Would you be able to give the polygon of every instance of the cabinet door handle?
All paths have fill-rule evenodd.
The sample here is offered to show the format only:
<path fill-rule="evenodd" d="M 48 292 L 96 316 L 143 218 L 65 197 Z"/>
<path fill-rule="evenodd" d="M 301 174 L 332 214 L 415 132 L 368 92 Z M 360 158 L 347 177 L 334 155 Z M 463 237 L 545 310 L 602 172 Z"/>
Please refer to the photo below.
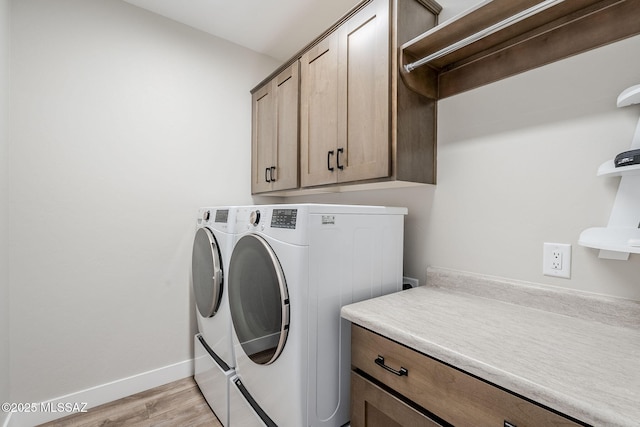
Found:
<path fill-rule="evenodd" d="M 344 168 L 344 166 L 340 164 L 340 154 L 344 152 L 344 150 L 343 148 L 339 148 L 337 151 L 337 165 L 338 169 L 343 170 Z"/>
<path fill-rule="evenodd" d="M 270 169 L 270 174 L 271 182 L 275 182 L 276 181 L 275 174 L 276 168 L 277 167 L 273 166 L 272 167 L 268 169 Z"/>
<path fill-rule="evenodd" d="M 329 171 L 333 171 L 334 169 L 335 168 L 331 167 L 331 156 L 335 155 L 333 150 L 330 151 L 328 151 L 327 158 L 327 167 Z"/>
<path fill-rule="evenodd" d="M 374 362 L 379 366 L 392 373 L 398 376 L 408 376 L 408 371 L 406 368 L 402 367 L 401 366 L 400 370 L 396 370 L 390 367 L 385 364 L 385 360 L 383 356 L 378 355 Z"/>
<path fill-rule="evenodd" d="M 271 182 L 270 173 L 270 168 L 266 168 L 265 171 L 265 180 L 267 183 Z"/>

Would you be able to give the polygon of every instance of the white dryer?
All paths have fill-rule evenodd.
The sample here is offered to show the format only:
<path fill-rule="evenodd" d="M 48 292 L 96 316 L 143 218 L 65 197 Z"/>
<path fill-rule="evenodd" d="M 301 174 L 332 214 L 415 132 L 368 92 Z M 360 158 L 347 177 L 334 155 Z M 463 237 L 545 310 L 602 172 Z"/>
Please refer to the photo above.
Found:
<path fill-rule="evenodd" d="M 348 322 L 340 318 L 340 309 L 343 305 L 401 290 L 403 259 L 403 221 L 408 209 L 365 206 L 302 204 L 257 206 L 238 209 L 236 220 L 237 237 L 229 266 L 229 298 L 237 365 L 230 391 L 232 402 L 244 402 L 231 406 L 230 423 L 235 426 L 234 418 L 246 420 L 243 425 L 261 425 L 286 427 L 317 426 L 340 427 L 349 421 L 350 328 Z"/>
<path fill-rule="evenodd" d="M 198 333 L 194 338 L 195 379 L 207 401 L 223 425 L 228 427 L 229 401 L 229 380 L 234 373 L 235 359 L 232 338 L 232 331 L 228 300 L 228 282 L 226 276 L 234 241 L 235 207 L 211 207 L 199 209 L 192 254 L 192 281 L 196 310 Z"/>

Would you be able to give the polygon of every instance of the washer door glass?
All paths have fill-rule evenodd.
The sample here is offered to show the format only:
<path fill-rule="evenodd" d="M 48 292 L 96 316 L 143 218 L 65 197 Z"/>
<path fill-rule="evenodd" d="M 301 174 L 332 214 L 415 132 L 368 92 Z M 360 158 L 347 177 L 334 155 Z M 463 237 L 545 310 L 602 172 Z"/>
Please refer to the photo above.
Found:
<path fill-rule="evenodd" d="M 194 240 L 192 256 L 192 280 L 195 300 L 198 310 L 203 317 L 211 317 L 216 314 L 221 301 L 223 289 L 223 275 L 220 251 L 216 239 L 210 230 L 206 228 L 200 228 L 196 233 Z"/>
<path fill-rule="evenodd" d="M 283 272 L 275 253 L 266 241 L 259 236 L 250 234 L 243 237 L 237 242 L 230 261 L 229 272 L 229 302 L 232 320 L 237 337 L 244 351 L 253 362 L 260 364 L 269 364 L 275 361 L 284 348 L 289 328 L 289 304 L 288 293 Z"/>

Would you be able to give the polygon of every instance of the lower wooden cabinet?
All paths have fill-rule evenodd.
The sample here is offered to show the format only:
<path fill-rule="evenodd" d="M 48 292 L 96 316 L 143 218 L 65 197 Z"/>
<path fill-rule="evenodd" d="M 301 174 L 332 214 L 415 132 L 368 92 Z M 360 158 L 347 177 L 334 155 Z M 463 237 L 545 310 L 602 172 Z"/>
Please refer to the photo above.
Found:
<path fill-rule="evenodd" d="M 455 426 L 494 427 L 512 426 L 517 427 L 564 427 L 586 425 L 574 421 L 564 416 L 495 386 L 361 327 L 352 325 L 352 392 L 351 423 L 353 427 L 378 425 L 375 418 L 390 417 L 395 423 L 383 425 L 419 426 L 423 425 L 432 426 L 436 424 L 425 417 L 427 424 L 414 424 L 414 419 L 420 412 L 392 394 L 385 392 L 384 387 L 429 414 L 433 414 L 434 418 Z"/>
<path fill-rule="evenodd" d="M 399 427 L 403 426 L 422 427 L 441 427 L 442 425 L 436 422 L 426 415 L 406 402 L 384 390 L 378 385 L 373 383 L 357 373 L 351 372 L 351 427 Z"/>

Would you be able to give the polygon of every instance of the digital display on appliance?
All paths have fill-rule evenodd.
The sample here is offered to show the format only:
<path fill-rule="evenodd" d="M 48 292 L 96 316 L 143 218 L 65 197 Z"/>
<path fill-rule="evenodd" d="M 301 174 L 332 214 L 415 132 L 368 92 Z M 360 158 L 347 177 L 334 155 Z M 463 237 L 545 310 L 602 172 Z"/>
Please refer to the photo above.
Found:
<path fill-rule="evenodd" d="M 295 229 L 296 227 L 297 209 L 274 209 L 273 212 L 271 222 L 271 227 L 274 228 Z"/>
<path fill-rule="evenodd" d="M 218 223 L 227 223 L 228 221 L 228 217 L 229 211 L 230 210 L 227 209 L 223 210 L 216 210 L 215 218 L 215 222 Z"/>

